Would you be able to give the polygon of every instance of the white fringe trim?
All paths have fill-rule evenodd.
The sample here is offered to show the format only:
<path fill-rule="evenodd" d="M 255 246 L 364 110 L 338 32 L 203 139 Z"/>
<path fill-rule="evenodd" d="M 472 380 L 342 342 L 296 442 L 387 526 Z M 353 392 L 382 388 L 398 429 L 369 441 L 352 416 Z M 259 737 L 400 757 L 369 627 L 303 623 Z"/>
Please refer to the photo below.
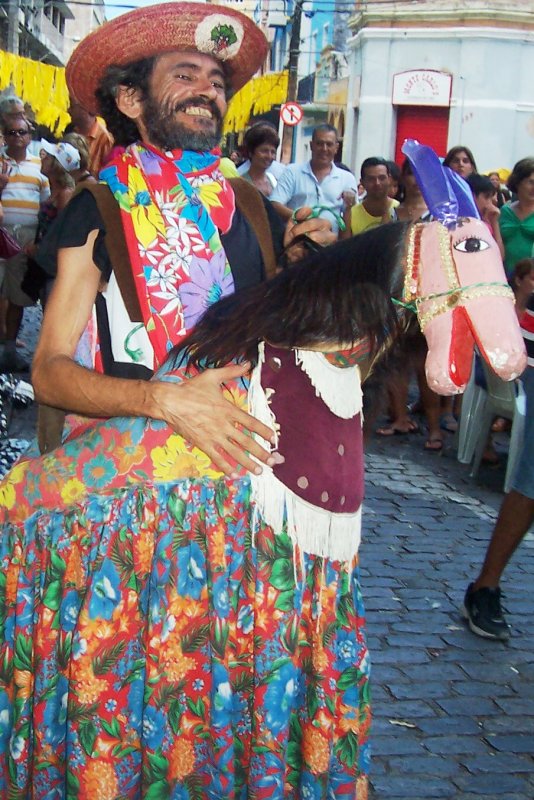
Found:
<path fill-rule="evenodd" d="M 257 419 L 275 431 L 277 443 L 273 445 L 255 433 L 256 440 L 269 452 L 276 449 L 278 445 L 278 438 L 275 417 L 269 405 L 267 397 L 261 383 L 262 368 L 265 361 L 265 347 L 264 342 L 260 342 L 258 349 L 258 361 L 251 375 L 248 392 L 248 397 L 249 413 Z"/>
<path fill-rule="evenodd" d="M 362 410 L 362 393 L 360 371 L 357 365 L 345 368 L 338 367 L 330 363 L 322 353 L 314 351 L 296 349 L 295 354 L 296 363 L 307 375 L 316 391 L 316 395 L 321 398 L 328 408 L 337 416 L 344 419 L 351 419 Z"/>
<path fill-rule="evenodd" d="M 251 474 L 252 500 L 263 520 L 277 533 L 281 532 L 287 523 L 287 531 L 294 545 L 299 547 L 301 552 L 342 561 L 351 561 L 358 551 L 361 537 L 361 509 L 351 514 L 334 513 L 313 505 L 298 496 L 278 479 L 269 466 L 262 464 L 263 472 L 259 475 Z M 256 418 L 271 428 L 276 429 L 276 421 L 261 383 L 261 371 L 265 360 L 264 345 L 260 343 L 258 363 L 252 373 L 249 388 L 249 412 Z M 356 393 L 354 378 L 341 389 L 361 398 L 361 389 Z M 256 437 L 261 444 L 270 452 L 277 446 Z M 359 370 L 346 369 L 342 372 L 355 372 L 359 388 Z M 341 369 L 334 367 L 338 380 Z M 350 416 L 359 412 L 357 408 Z M 255 523 L 259 521 L 255 514 Z"/>
<path fill-rule="evenodd" d="M 361 507 L 357 512 L 348 514 L 334 513 L 313 505 L 298 496 L 278 479 L 269 467 L 264 466 L 261 475 L 251 474 L 252 500 L 257 507 L 262 518 L 277 534 L 284 529 L 284 524 L 287 523 L 287 531 L 293 543 L 301 552 L 341 561 L 350 561 L 357 554 L 361 538 Z"/>

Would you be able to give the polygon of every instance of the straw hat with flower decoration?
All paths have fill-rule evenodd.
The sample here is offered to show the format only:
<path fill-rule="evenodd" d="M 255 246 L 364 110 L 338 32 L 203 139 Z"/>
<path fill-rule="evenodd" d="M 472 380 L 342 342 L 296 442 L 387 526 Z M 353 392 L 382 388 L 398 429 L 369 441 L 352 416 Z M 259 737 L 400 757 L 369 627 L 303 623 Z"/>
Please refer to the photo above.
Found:
<path fill-rule="evenodd" d="M 214 57 L 221 61 L 227 80 L 235 92 L 251 78 L 264 62 L 268 49 L 268 43 L 262 31 L 247 16 L 229 7 L 217 6 L 210 3 L 170 2 L 134 10 L 105 23 L 86 37 L 74 51 L 66 67 L 67 84 L 72 97 L 90 113 L 99 113 L 95 93 L 109 65 L 121 65 L 173 51 L 197 51 Z"/>

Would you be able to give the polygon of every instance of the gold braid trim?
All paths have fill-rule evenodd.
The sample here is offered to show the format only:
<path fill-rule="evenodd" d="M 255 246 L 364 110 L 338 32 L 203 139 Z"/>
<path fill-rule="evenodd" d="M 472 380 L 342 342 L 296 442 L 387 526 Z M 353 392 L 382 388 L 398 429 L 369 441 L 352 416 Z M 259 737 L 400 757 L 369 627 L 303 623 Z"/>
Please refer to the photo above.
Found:
<path fill-rule="evenodd" d="M 408 303 L 413 302 L 417 296 L 419 275 L 421 238 L 424 224 L 418 223 L 410 225 L 406 251 L 406 260 L 405 279 L 403 293 L 403 302 Z"/>
<path fill-rule="evenodd" d="M 489 296 L 496 296 L 507 297 L 515 301 L 514 294 L 512 290 L 506 283 L 498 284 L 481 283 L 470 286 L 462 287 L 434 296 L 425 297 L 416 299 L 417 312 L 419 324 L 422 332 L 430 321 L 439 315 L 460 306 L 465 306 L 468 301 L 471 300 Z M 419 311 L 419 306 L 424 302 L 429 302 L 433 305 L 422 315 Z M 438 298 L 445 296 L 445 298 L 438 303 Z"/>

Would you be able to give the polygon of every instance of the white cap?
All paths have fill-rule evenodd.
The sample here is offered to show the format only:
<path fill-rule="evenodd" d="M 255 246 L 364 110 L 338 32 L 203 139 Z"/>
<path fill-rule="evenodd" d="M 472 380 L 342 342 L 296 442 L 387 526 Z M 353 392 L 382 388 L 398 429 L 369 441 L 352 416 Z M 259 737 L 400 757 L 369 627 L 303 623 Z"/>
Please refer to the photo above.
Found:
<path fill-rule="evenodd" d="M 68 173 L 80 168 L 80 156 L 78 150 L 71 145 L 65 142 L 60 142 L 56 144 L 51 143 L 44 139 L 41 139 L 40 148 L 50 155 L 55 157 L 60 164 Z"/>

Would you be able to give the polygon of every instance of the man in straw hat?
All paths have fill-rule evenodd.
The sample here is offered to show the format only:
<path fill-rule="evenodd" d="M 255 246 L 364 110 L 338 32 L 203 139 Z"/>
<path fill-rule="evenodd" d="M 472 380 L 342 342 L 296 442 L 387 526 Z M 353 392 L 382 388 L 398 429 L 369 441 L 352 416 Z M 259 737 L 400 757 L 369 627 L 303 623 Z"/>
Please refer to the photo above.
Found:
<path fill-rule="evenodd" d="M 146 381 L 188 331 L 207 330 L 196 324 L 206 305 L 244 285 L 261 291 L 264 274 L 276 270 L 273 242 L 276 218 L 251 184 L 229 183 L 220 175 L 216 151 L 228 91 L 242 86 L 261 63 L 268 48 L 262 34 L 241 13 L 219 6 L 174 3 L 132 12 L 95 31 L 74 54 L 67 71 L 70 92 L 94 109 L 94 94 L 117 143 L 129 147 L 101 173 L 104 194 L 85 190 L 71 200 L 57 226 L 58 274 L 46 311 L 34 367 L 35 390 L 43 401 L 87 415 L 122 418 L 97 424 L 43 459 L 42 484 L 59 490 L 61 510 L 53 497 L 45 513 L 53 526 L 33 537 L 28 528 L 19 542 L 12 486 L 2 516 L 2 566 L 16 553 L 14 568 L 0 585 L 0 599 L 16 616 L 18 627 L 2 625 L 0 655 L 7 665 L 0 676 L 0 790 L 34 798 L 71 797 L 104 800 L 241 798 L 247 796 L 297 798 L 333 790 L 365 800 L 369 714 L 368 663 L 355 561 L 332 560 L 298 551 L 286 530 L 257 522 L 245 469 L 259 469 L 247 452 L 268 463 L 276 462 L 242 430 L 270 439 L 272 431 L 239 408 L 246 365 L 210 369 L 177 383 L 175 370 Z M 334 240 L 327 220 L 292 222 L 279 243 L 287 249 L 301 233 L 323 243 Z M 79 477 L 67 476 L 65 454 L 82 441 L 86 458 L 74 458 Z M 135 484 L 131 495 L 111 480 L 110 462 L 118 458 L 119 474 Z M 359 686 L 336 686 L 336 676 L 350 663 Z M 95 346 L 88 323 L 95 299 L 99 335 Z M 361 440 L 361 418 L 355 411 L 351 423 L 356 451 Z M 97 453 L 93 434 L 101 426 L 111 436 Z M 32 520 L 40 489 L 30 480 Z M 235 403 L 225 401 L 220 384 L 229 384 Z M 337 539 L 321 509 L 328 539 Z M 336 464 L 346 451 L 335 439 Z M 23 561 L 32 572 L 27 580 L 17 565 Z M 254 319 L 257 303 L 238 320 Z M 263 573 L 260 547 L 273 578 Z M 311 404 L 317 401 L 314 385 L 308 380 Z M 166 439 L 144 439 L 143 429 Z M 11 479 L 29 468 L 16 464 Z M 231 478 L 222 479 L 212 460 Z M 229 335 L 237 329 L 224 317 Z M 324 360 L 329 386 L 332 367 Z M 294 360 L 298 378 L 307 376 Z M 274 372 L 283 362 L 272 357 Z"/>
<path fill-rule="evenodd" d="M 248 187 L 225 180 L 219 169 L 218 145 L 229 94 L 241 88 L 264 62 L 268 48 L 265 37 L 250 19 L 233 9 L 197 3 L 168 3 L 132 11 L 104 24 L 79 44 L 66 67 L 69 94 L 90 111 L 101 113 L 117 145 L 127 148 L 100 173 L 108 188 L 90 187 L 73 199 L 39 257 L 42 267 L 53 273 L 57 256 L 57 280 L 49 303 L 33 365 L 33 380 L 37 397 L 45 404 L 91 416 L 127 415 L 162 419 L 208 454 L 226 474 L 233 474 L 235 462 L 256 473 L 262 469 L 250 456 L 271 464 L 273 458 L 248 435 L 250 431 L 271 440 L 271 430 L 223 398 L 220 384 L 247 371 L 248 365 L 212 370 L 179 386 L 156 380 L 147 382 L 169 351 L 190 330 L 208 304 L 238 288 L 252 285 L 276 270 L 276 260 L 284 248 L 290 260 L 301 253 L 302 239 L 328 244 L 334 240 L 329 221 L 306 218 L 310 210 L 302 209 L 301 222 L 290 221 L 285 231 L 275 213 Z M 57 443 L 57 433 L 49 430 L 40 437 L 44 450 Z M 90 322 L 95 305 L 98 336 L 94 338 Z"/>

